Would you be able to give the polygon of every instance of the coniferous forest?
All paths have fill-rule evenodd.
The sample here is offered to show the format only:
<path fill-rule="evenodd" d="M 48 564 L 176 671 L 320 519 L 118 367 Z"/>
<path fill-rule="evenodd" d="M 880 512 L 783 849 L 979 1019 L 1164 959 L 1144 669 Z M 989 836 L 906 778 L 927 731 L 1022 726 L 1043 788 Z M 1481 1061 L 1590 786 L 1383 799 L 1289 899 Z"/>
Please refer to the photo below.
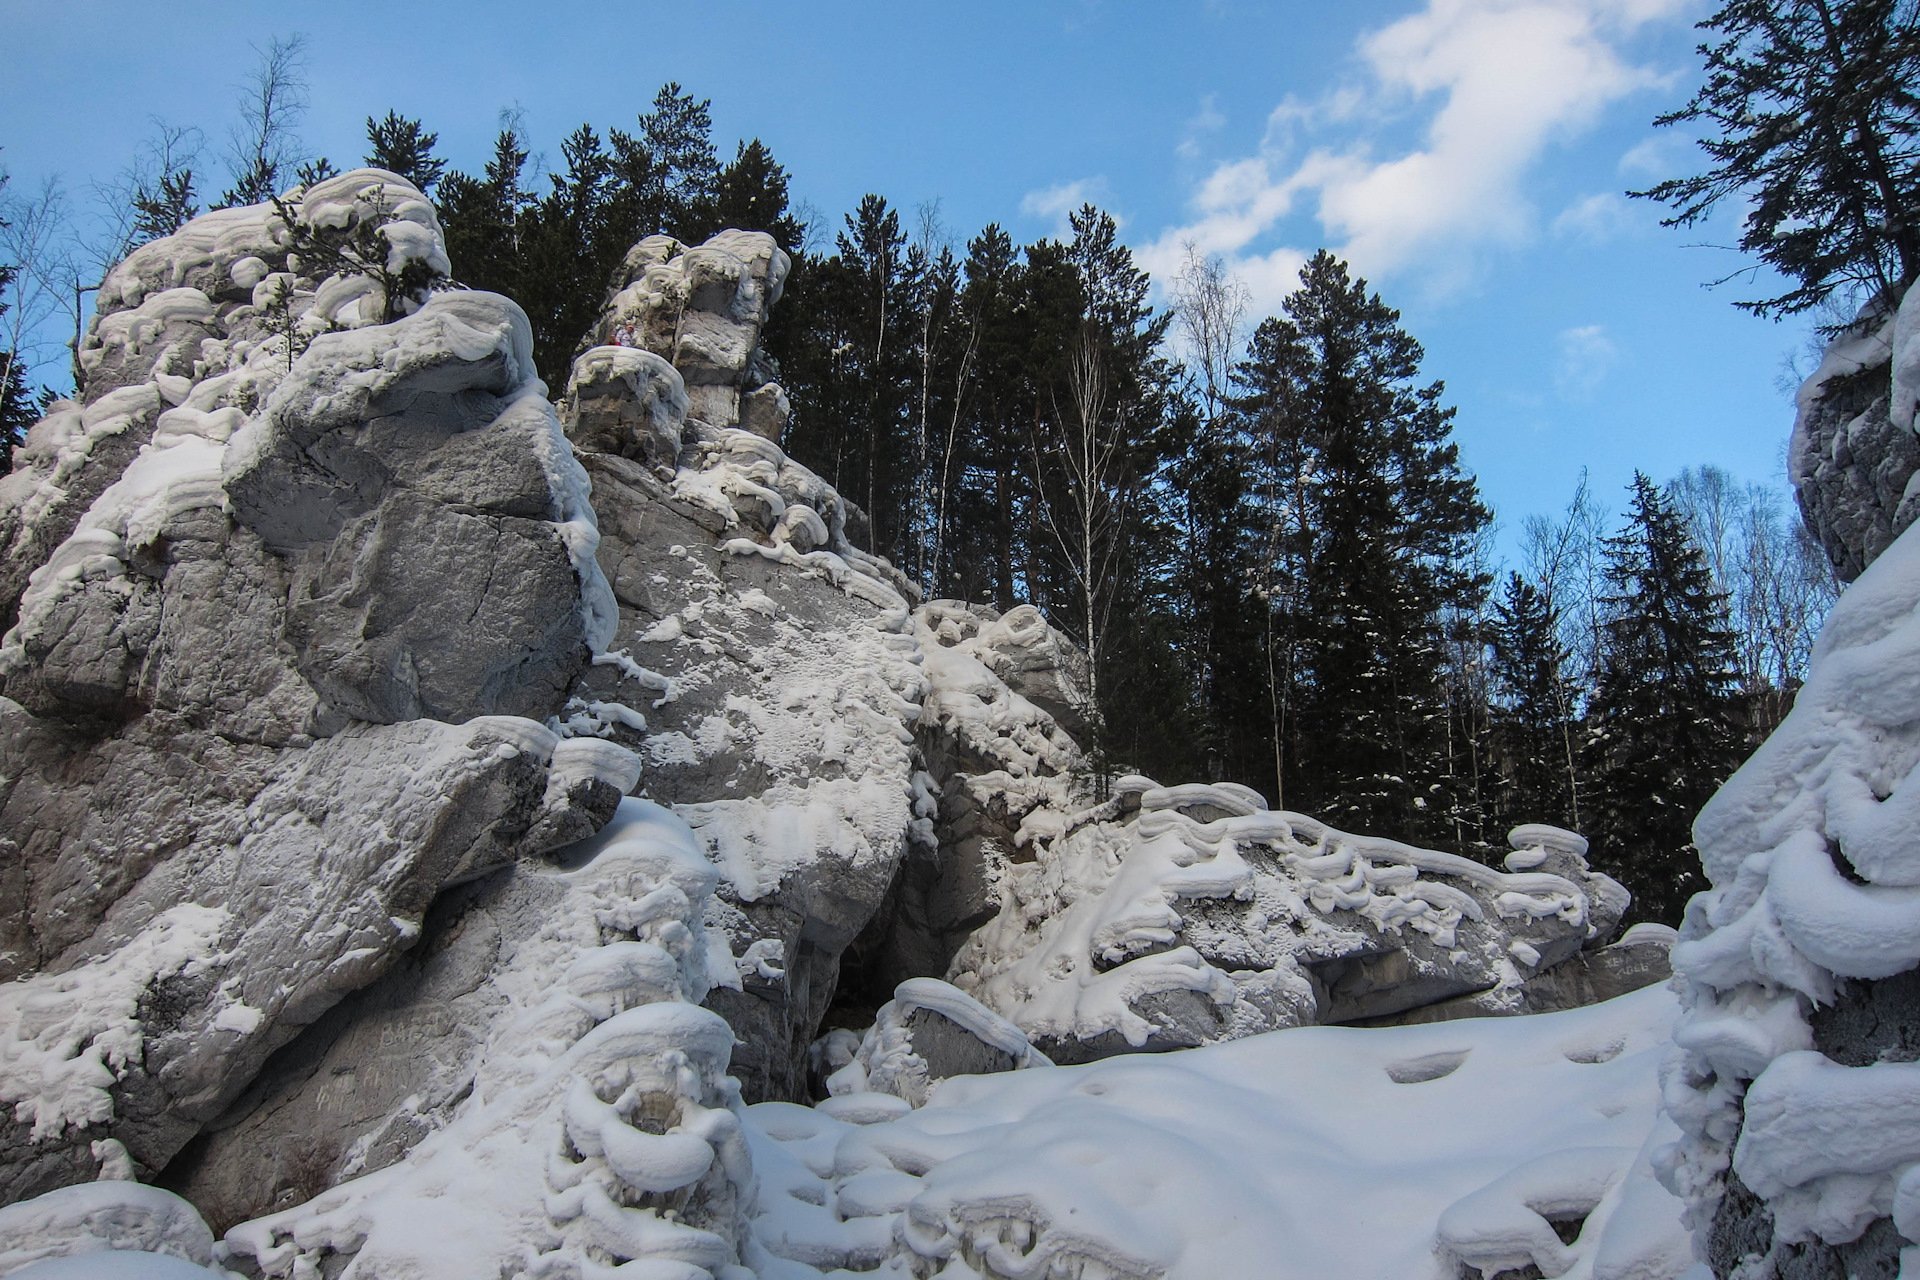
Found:
<path fill-rule="evenodd" d="M 1605 495 L 1582 483 L 1557 518 L 1531 518 L 1520 531 L 1518 565 L 1495 556 L 1495 520 L 1453 438 L 1455 411 L 1392 303 L 1330 252 L 1314 256 L 1277 315 L 1257 316 L 1221 263 L 1192 253 L 1175 279 L 1150 280 L 1103 210 L 1081 206 L 1064 236 L 1019 245 L 1001 225 L 951 229 L 934 204 L 905 210 L 872 193 L 836 219 L 796 205 L 788 172 L 758 138 L 717 146 L 707 103 L 670 83 L 627 125 L 574 129 L 548 165 L 511 115 L 477 174 L 449 168 L 426 121 L 368 116 L 366 162 L 407 176 L 438 205 L 459 286 L 507 293 L 529 313 L 541 375 L 556 393 L 628 247 L 653 232 L 696 243 L 725 226 L 772 233 L 793 264 L 765 340 L 794 406 L 783 446 L 859 507 L 855 533 L 933 597 L 1039 609 L 1091 656 L 1089 740 L 1099 771 L 1239 784 L 1336 825 L 1498 860 L 1510 826 L 1539 820 L 1583 831 L 1597 863 L 1633 887 L 1638 917 L 1674 921 L 1699 877 L 1690 817 L 1788 707 L 1835 586 L 1830 569 L 1780 495 L 1707 466 Z M 234 186 L 216 196 L 184 131 L 167 131 L 118 189 L 119 222 L 91 260 L 105 264 L 208 207 L 257 200 L 340 167 L 289 148 L 290 121 L 273 115 L 274 79 L 296 77 L 298 48 L 276 43 L 262 58 L 250 153 L 228 160 Z M 52 205 L 14 202 L 0 272 L 18 307 L 57 295 L 46 283 L 89 268 L 50 249 Z M 28 361 L 17 322 L 0 341 L 0 411 L 15 442 L 64 380 L 59 361 Z"/>

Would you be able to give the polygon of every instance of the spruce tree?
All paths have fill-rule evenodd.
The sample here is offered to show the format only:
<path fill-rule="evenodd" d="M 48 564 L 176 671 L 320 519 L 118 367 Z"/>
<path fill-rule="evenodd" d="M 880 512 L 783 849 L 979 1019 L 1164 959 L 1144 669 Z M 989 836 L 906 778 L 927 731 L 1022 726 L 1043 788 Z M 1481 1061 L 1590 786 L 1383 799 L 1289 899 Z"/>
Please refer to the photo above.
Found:
<path fill-rule="evenodd" d="M 1577 829 L 1581 823 L 1571 758 L 1573 740 L 1566 651 L 1559 638 L 1560 616 L 1553 604 L 1535 585 L 1513 572 L 1494 608 L 1490 636 L 1497 701 L 1493 715 L 1496 744 L 1501 760 L 1498 806 L 1503 823 L 1546 822 Z"/>
<path fill-rule="evenodd" d="M 386 170 L 410 181 L 425 194 L 431 195 L 445 173 L 445 161 L 431 154 L 438 140 L 437 133 L 424 131 L 419 120 L 402 117 L 390 109 L 383 121 L 367 116 L 366 129 L 369 146 L 365 161 L 368 165 Z"/>
<path fill-rule="evenodd" d="M 1646 476 L 1636 473 L 1625 528 L 1605 542 L 1606 595 L 1598 683 L 1590 705 L 1586 765 L 1595 795 L 1588 823 L 1596 864 L 1622 881 L 1634 893 L 1634 918 L 1677 924 L 1688 897 L 1703 885 L 1698 853 L 1691 840 L 1692 817 L 1738 764 L 1740 737 L 1734 714 L 1737 670 L 1723 595 L 1716 590 L 1703 556 L 1675 507 Z"/>
<path fill-rule="evenodd" d="M 655 184 L 648 200 L 653 206 L 644 210 L 641 219 L 647 233 L 660 230 L 688 243 L 698 243 L 716 230 L 715 207 L 720 169 L 711 137 L 710 99 L 696 101 L 676 82 L 669 82 L 657 92 L 650 112 L 641 114 L 639 140 L 650 160 Z"/>
<path fill-rule="evenodd" d="M 450 257 L 462 282 L 469 287 L 514 295 L 521 275 L 520 246 L 523 220 L 534 195 L 523 186 L 529 151 L 514 122 L 507 122 L 496 137 L 493 153 L 479 178 L 456 171 L 445 178 L 439 190 L 440 216 Z"/>
<path fill-rule="evenodd" d="M 1699 25 L 1717 38 L 1698 47 L 1706 63 L 1707 80 L 1686 105 L 1655 120 L 1657 125 L 1707 125 L 1719 131 L 1699 140 L 1714 165 L 1704 173 L 1665 181 L 1635 194 L 1666 202 L 1676 210 L 1665 225 L 1693 226 L 1724 201 L 1747 202 L 1738 245 L 1787 277 L 1794 287 L 1775 297 L 1737 304 L 1761 315 L 1791 314 L 1819 306 L 1837 289 L 1856 285 L 1870 298 L 1920 278 L 1920 21 L 1913 0 L 1731 0 Z"/>
<path fill-rule="evenodd" d="M 1490 518 L 1450 439 L 1453 410 L 1441 405 L 1442 383 L 1417 384 L 1423 350 L 1385 303 L 1323 250 L 1303 268 L 1301 288 L 1256 333 L 1253 357 L 1236 371 L 1261 467 L 1255 488 L 1267 490 L 1272 533 L 1257 573 L 1272 585 L 1270 606 L 1284 611 L 1274 642 L 1285 646 L 1285 688 L 1276 696 L 1286 764 L 1283 802 L 1362 829 L 1432 841 L 1456 840 L 1456 797 L 1450 794 L 1445 623 L 1449 615 L 1473 611 L 1487 584 L 1465 554 Z"/>
<path fill-rule="evenodd" d="M 806 226 L 789 211 L 789 175 L 759 138 L 738 144 L 736 158 L 717 176 L 712 219 L 716 229 L 733 228 L 768 232 L 790 255 L 799 251 L 805 235 Z"/>

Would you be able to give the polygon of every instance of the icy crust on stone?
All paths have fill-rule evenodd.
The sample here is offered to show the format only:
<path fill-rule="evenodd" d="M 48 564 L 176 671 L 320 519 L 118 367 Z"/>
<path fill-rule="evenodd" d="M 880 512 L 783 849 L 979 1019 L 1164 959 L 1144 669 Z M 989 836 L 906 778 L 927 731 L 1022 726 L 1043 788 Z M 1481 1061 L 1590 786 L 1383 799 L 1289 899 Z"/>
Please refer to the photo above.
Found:
<path fill-rule="evenodd" d="M 1720 1200 L 1728 1167 L 1771 1211 L 1775 1243 L 1850 1242 L 1892 1209 L 1904 1171 L 1920 1161 L 1920 1115 L 1913 1107 L 1915 1069 L 1904 1065 L 1841 1066 L 1816 1052 L 1809 1018 L 1842 997 L 1846 979 L 1882 980 L 1920 965 L 1920 847 L 1913 838 L 1920 794 L 1920 535 L 1909 529 L 1864 570 L 1828 616 L 1791 715 L 1701 811 L 1694 828 L 1711 888 L 1693 898 L 1671 956 L 1688 992 L 1666 1085 L 1668 1108 L 1687 1136 L 1668 1160 L 1671 1185 L 1690 1199 L 1703 1230 Z"/>
<path fill-rule="evenodd" d="M 1556 1015 L 1383 1029 L 1303 1028 L 1167 1055 L 1127 1055 L 1086 1066 L 948 1079 L 920 1109 L 835 1110 L 838 1098 L 813 1110 L 775 1102 L 746 1109 L 760 1192 L 752 1233 L 772 1257 L 762 1280 L 793 1280 L 850 1270 L 894 1277 L 996 1280 L 1065 1276 L 1167 1280 L 1389 1276 L 1455 1280 L 1468 1265 L 1488 1274 L 1531 1266 L 1564 1280 L 1679 1280 L 1693 1263 L 1680 1205 L 1652 1176 L 1650 1154 L 1674 1134 L 1658 1116 L 1658 1072 L 1676 1005 L 1668 990 L 1651 989 Z"/>
<path fill-rule="evenodd" d="M 119 478 L 94 501 L 73 532 L 44 564 L 32 571 L 19 602 L 19 620 L 0 642 L 0 672 L 13 673 L 29 666 L 29 648 L 44 652 L 62 637 L 49 631 L 56 607 L 88 586 L 124 597 L 134 594 L 128 567 L 136 555 L 149 551 L 168 529 L 195 510 L 221 511 L 226 498 L 220 484 L 222 452 L 241 415 L 230 407 L 207 413 L 188 404 L 158 415 L 150 442 L 142 446 Z M 111 397 L 95 404 L 89 413 L 111 403 Z M 116 394 L 124 399 L 132 388 Z"/>
<path fill-rule="evenodd" d="M 289 273 L 289 284 L 305 278 L 301 262 L 286 262 L 292 235 L 272 202 L 217 210 L 197 217 L 176 233 L 137 248 L 105 277 L 96 303 L 102 314 L 143 307 L 157 294 L 188 288 L 205 295 L 242 294 L 249 297 L 278 270 Z M 345 231 L 371 220 L 388 246 L 386 268 L 397 273 L 410 261 L 420 261 L 441 275 L 451 272 L 435 208 L 411 182 L 388 171 L 362 167 L 290 192 L 285 201 L 304 226 Z M 374 281 L 361 277 L 331 277 L 307 282 L 308 289 L 328 296 L 313 320 L 346 325 L 377 323 L 385 303 Z M 92 342 L 83 346 L 83 364 Z"/>
<path fill-rule="evenodd" d="M 1233 785 L 1159 787 L 1146 778 L 1118 779 L 1115 800 L 1070 814 L 1036 808 L 1024 820 L 1017 838 L 1033 859 L 1005 866 L 998 917 L 975 933 L 952 963 L 952 980 L 1055 1054 L 1097 1052 L 1202 1043 L 1303 1024 L 1381 1016 L 1470 991 L 1512 987 L 1610 934 L 1627 899 L 1618 884 L 1585 868 L 1580 837 L 1550 828 L 1519 828 L 1507 873 L 1452 855 L 1338 831 L 1301 814 L 1268 812 L 1258 793 Z M 1391 981 L 1369 981 L 1367 962 L 1393 953 Z"/>
<path fill-rule="evenodd" d="M 628 798 L 598 837 L 568 850 L 560 870 L 546 872 L 565 887 L 543 930 L 501 961 L 489 979 L 501 996 L 466 1096 L 398 1163 L 337 1185 L 301 1206 L 235 1227 L 215 1250 L 222 1263 L 253 1276 L 339 1275 L 344 1280 L 435 1280 L 451 1276 L 592 1277 L 634 1274 L 688 1280 L 748 1280 L 736 1246 L 754 1189 L 737 1085 L 725 1073 L 734 1035 L 722 1019 L 697 1005 L 708 992 L 711 942 L 702 921 L 718 879 L 686 824 L 655 803 Z"/>
<path fill-rule="evenodd" d="M 1059 809 L 1071 807 L 1086 792 L 1086 758 L 1061 723 L 1062 715 L 1083 710 L 1084 695 L 1079 676 L 1085 660 L 1048 626 L 1037 609 L 1023 605 L 1000 617 L 986 618 L 977 608 L 953 601 L 933 601 L 916 611 L 914 623 L 931 686 L 925 705 L 926 723 L 950 739 L 978 799 L 996 790 L 1020 789 L 1023 798 Z M 1038 672 L 1042 678 L 1030 685 L 1055 694 L 1047 708 L 1014 688 L 1015 679 Z"/>
<path fill-rule="evenodd" d="M 671 472 L 679 457 L 683 423 L 690 405 L 680 375 L 664 357 L 648 350 L 623 346 L 595 346 L 575 360 L 570 372 L 560 413 L 572 425 L 571 438 L 583 449 L 629 457 Z"/>
<path fill-rule="evenodd" d="M 632 551 L 618 580 L 645 577 L 647 598 L 664 617 L 631 610 L 621 637 L 621 662 L 594 668 L 577 695 L 576 730 L 632 741 L 646 760 L 646 789 L 690 823 L 724 881 L 712 918 L 742 962 L 724 1009 L 748 1044 L 742 1055 L 768 1059 L 753 1085 L 786 1095 L 804 1086 L 786 1083 L 824 1011 L 839 953 L 867 924 L 914 840 L 930 847 L 933 795 L 921 781 L 912 732 L 926 684 L 901 608 L 883 612 L 868 603 L 877 594 L 899 601 L 892 587 L 828 553 L 763 556 L 763 544 L 741 539 L 720 547 L 676 544 Z M 646 716 L 648 735 L 639 741 L 617 716 L 626 707 Z"/>
<path fill-rule="evenodd" d="M 62 1136 L 68 1127 L 104 1125 L 113 1119 L 112 1087 L 127 1068 L 143 1059 L 145 1030 L 139 1018 L 139 1004 L 156 982 L 179 976 L 194 980 L 212 969 L 221 957 L 219 943 L 232 918 L 226 909 L 187 904 L 168 908 L 112 952 L 59 975 L 43 975 L 0 986 L 0 1102 L 12 1106 L 15 1121 L 29 1125 L 32 1142 Z"/>

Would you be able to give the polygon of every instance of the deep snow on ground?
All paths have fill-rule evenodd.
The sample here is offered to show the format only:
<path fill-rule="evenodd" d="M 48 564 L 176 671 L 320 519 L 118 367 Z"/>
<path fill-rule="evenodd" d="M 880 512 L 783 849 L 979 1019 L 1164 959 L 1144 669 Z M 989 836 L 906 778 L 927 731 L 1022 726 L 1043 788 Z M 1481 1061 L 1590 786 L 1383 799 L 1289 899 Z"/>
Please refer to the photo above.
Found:
<path fill-rule="evenodd" d="M 771 1252 L 827 1271 L 843 1266 L 921 1277 L 1166 1276 L 1173 1280 L 1238 1277 L 1455 1280 L 1464 1262 L 1489 1273 L 1534 1262 L 1549 1276 L 1680 1277 L 1689 1265 L 1680 1204 L 1653 1180 L 1648 1157 L 1678 1133 L 1658 1117 L 1658 1066 L 1668 1051 L 1676 997 L 1660 986 L 1566 1013 L 1382 1029 L 1298 1028 L 1165 1055 L 1121 1055 L 1092 1065 L 950 1079 L 918 1110 L 868 1094 L 832 1099 L 820 1110 L 772 1102 L 747 1109 L 761 1199 L 755 1231 Z M 1568 1247 L 1547 1217 L 1586 1222 Z M 776 1265 L 765 1276 L 806 1276 L 810 1271 Z M 863 1126 L 833 1117 L 893 1115 Z"/>

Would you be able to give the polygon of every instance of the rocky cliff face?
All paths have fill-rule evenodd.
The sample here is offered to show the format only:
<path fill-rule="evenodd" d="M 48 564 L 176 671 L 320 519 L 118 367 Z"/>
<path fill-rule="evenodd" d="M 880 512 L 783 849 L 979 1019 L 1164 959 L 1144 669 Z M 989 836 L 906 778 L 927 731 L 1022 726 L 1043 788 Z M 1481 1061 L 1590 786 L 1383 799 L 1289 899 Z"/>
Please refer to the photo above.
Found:
<path fill-rule="evenodd" d="M 1721 1278 L 1894 1276 L 1906 1241 L 1920 1240 L 1914 1162 L 1920 1159 L 1920 1127 L 1909 1115 L 1920 1055 L 1920 1006 L 1915 1005 L 1914 973 L 1920 954 L 1920 864 L 1913 845 L 1914 767 L 1920 760 L 1920 715 L 1908 655 L 1920 638 L 1920 544 L 1911 528 L 1910 474 L 1914 471 L 1914 393 L 1920 385 L 1920 290 L 1910 292 L 1896 315 L 1842 336 L 1801 392 L 1793 462 L 1803 508 L 1845 576 L 1857 576 L 1827 620 L 1792 714 L 1701 812 L 1694 830 L 1712 888 L 1692 901 L 1672 956 L 1688 1001 L 1665 1082 L 1665 1105 L 1686 1136 L 1664 1156 L 1664 1177 L 1690 1203 L 1698 1250 Z"/>
<path fill-rule="evenodd" d="M 1920 487 L 1913 478 L 1920 472 L 1920 444 L 1915 435 L 1915 389 L 1898 371 L 1913 369 L 1912 343 L 1920 322 L 1920 309 L 1905 304 L 1893 312 L 1869 311 L 1827 349 L 1819 366 L 1797 391 L 1797 412 L 1788 454 L 1789 473 L 1808 527 L 1820 541 L 1841 579 L 1851 582 L 1920 516 Z"/>
<path fill-rule="evenodd" d="M 594 654 L 553 697 L 546 723 L 558 759 L 635 755 L 645 795 L 669 807 L 684 841 L 717 873 L 668 917 L 671 938 L 707 958 L 701 982 L 682 986 L 674 998 L 707 1003 L 731 1024 L 718 1067 L 732 1098 L 807 1097 L 807 1050 L 836 987 L 840 954 L 875 913 L 910 842 L 929 833 L 910 732 L 923 690 L 901 578 L 844 540 L 845 510 L 831 488 L 753 433 L 688 418 L 683 376 L 661 356 L 633 346 L 592 347 L 578 359 L 560 413 L 589 483 L 595 566 L 611 593 L 610 623 Z M 462 1159 L 422 1140 L 459 1126 L 474 1134 L 473 1100 L 490 1062 L 550 1041 L 537 1006 L 577 963 L 596 973 L 602 946 L 618 951 L 637 936 L 604 923 L 597 935 L 565 938 L 578 960 L 555 954 L 554 930 L 571 917 L 565 881 L 542 863 L 523 861 L 443 893 L 402 963 L 342 1003 L 266 1065 L 247 1092 L 165 1174 L 218 1227 L 279 1213 L 256 1250 L 264 1258 L 319 1220 L 303 1204 L 324 1191 L 350 1224 L 393 1213 L 388 1250 L 405 1237 L 400 1223 L 439 1195 L 435 1162 Z M 751 301 L 743 322 L 749 349 L 786 264 L 767 236 L 751 236 L 730 280 Z M 727 1183 L 677 1192 L 677 1204 L 705 1205 L 727 1242 Z M 613 975 L 608 1009 L 667 998 Z M 571 805 L 575 837 L 593 833 L 594 796 Z M 312 1253 L 315 1263 L 349 1254 L 355 1226 Z M 501 1174 L 553 1192 L 538 1162 Z M 689 1096 L 709 1110 L 726 1104 L 713 1083 Z M 558 1037 L 572 1044 L 591 1019 Z"/>

